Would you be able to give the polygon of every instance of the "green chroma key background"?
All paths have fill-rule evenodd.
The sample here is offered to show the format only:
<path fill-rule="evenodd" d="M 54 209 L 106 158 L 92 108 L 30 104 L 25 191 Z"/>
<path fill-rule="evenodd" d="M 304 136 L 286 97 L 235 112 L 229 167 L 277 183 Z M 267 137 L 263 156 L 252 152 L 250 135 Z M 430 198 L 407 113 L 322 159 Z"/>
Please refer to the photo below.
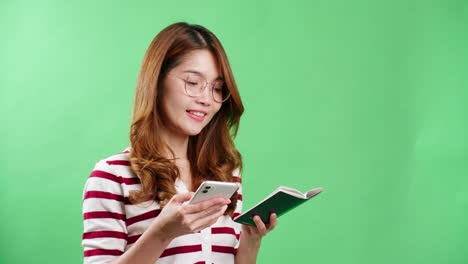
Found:
<path fill-rule="evenodd" d="M 0 183 L 1 189 L 0 263 L 78 263 L 82 262 L 81 234 L 82 230 L 81 201 L 84 182 L 98 160 L 120 151 L 128 145 L 128 135 L 136 78 L 143 55 L 152 38 L 163 28 L 176 21 L 202 24 L 219 36 L 228 54 L 246 109 L 236 143 L 243 155 L 245 166 L 243 175 L 245 210 L 282 184 L 305 191 L 320 186 L 325 190 L 318 197 L 280 218 L 278 228 L 264 239 L 258 263 L 409 263 L 413 264 L 468 263 L 468 142 L 468 2 L 460 0 L 426 1 L 422 0 L 376 1 L 369 0 L 253 1 L 37 1 L 1 0 L 0 5 L 0 107 L 2 128 L 0 132 Z"/>

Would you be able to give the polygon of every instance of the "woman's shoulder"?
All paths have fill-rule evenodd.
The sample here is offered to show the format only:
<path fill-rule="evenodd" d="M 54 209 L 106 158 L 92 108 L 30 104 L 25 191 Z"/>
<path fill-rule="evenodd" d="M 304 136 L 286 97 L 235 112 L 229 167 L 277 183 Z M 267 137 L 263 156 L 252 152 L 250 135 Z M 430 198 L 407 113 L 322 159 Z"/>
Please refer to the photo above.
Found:
<path fill-rule="evenodd" d="M 241 169 L 238 167 L 234 169 L 232 173 L 233 177 L 234 176 L 240 177 L 241 173 Z"/>
<path fill-rule="evenodd" d="M 232 180 L 233 182 L 242 183 L 241 173 L 241 169 L 240 168 L 236 168 L 232 173 Z"/>
<path fill-rule="evenodd" d="M 90 176 L 90 178 L 94 177 L 103 178 L 119 183 L 124 183 L 122 184 L 131 183 L 137 183 L 135 178 L 137 178 L 131 169 L 130 162 L 130 148 L 125 148 L 125 149 L 117 153 L 102 159 L 98 160 Z"/>
<path fill-rule="evenodd" d="M 113 165 L 130 165 L 129 161 L 130 159 L 130 155 L 131 149 L 132 148 L 128 147 L 126 148 L 120 152 L 114 154 L 105 158 L 99 160 L 98 163 L 104 163 L 110 166 Z"/>

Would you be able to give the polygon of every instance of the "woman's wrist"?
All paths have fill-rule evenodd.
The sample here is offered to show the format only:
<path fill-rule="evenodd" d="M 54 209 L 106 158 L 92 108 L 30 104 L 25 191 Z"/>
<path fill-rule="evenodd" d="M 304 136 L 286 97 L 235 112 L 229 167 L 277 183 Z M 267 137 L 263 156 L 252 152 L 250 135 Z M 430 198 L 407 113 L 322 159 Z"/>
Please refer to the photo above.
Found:
<path fill-rule="evenodd" d="M 261 238 L 259 239 L 248 239 L 246 238 L 242 239 L 241 237 L 240 244 L 240 245 L 243 244 L 250 250 L 253 250 L 258 251 L 260 249 L 261 243 Z"/>
<path fill-rule="evenodd" d="M 238 250 L 235 259 L 235 263 L 238 264 L 245 264 L 256 263 L 257 256 L 260 249 L 261 241 L 262 240 L 253 240 L 245 238 L 246 237 L 242 238 L 242 234 L 241 237 Z"/>
<path fill-rule="evenodd" d="M 164 228 L 163 222 L 162 224 L 160 220 L 161 219 L 156 218 L 147 231 L 149 233 L 148 235 L 154 239 L 156 239 L 160 241 L 158 242 L 165 244 L 169 244 L 173 239 L 177 237 L 177 235 L 172 234 L 171 230 L 165 230 L 169 228 Z"/>

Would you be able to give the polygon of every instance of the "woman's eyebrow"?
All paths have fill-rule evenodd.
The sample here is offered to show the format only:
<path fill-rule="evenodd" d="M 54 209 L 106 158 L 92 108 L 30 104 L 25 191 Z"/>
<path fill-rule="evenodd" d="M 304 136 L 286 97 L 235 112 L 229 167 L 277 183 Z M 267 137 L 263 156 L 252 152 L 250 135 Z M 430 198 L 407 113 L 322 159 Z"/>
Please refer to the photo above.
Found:
<path fill-rule="evenodd" d="M 194 70 L 186 70 L 182 72 L 186 73 L 190 73 L 195 74 L 201 76 L 206 79 L 206 76 L 201 72 Z M 215 77 L 215 81 L 224 81 L 224 78 L 220 76 L 219 75 L 216 79 Z"/>

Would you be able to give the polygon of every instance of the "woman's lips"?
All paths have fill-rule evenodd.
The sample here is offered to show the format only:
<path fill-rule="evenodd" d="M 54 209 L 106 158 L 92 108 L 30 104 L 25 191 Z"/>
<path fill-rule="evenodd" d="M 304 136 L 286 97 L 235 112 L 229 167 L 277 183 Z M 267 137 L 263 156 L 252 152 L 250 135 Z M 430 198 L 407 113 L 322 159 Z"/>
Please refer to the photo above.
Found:
<path fill-rule="evenodd" d="M 204 120 L 207 114 L 204 112 L 193 110 L 188 110 L 186 111 L 189 117 L 196 121 L 200 122 Z"/>

